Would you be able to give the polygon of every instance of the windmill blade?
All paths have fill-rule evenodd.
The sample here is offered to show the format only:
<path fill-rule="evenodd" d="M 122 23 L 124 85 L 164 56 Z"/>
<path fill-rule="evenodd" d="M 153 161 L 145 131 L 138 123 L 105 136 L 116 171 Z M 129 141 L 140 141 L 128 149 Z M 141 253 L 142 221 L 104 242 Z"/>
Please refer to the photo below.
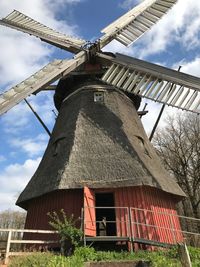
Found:
<path fill-rule="evenodd" d="M 39 90 L 41 90 L 51 83 L 55 81 L 61 77 L 64 77 L 80 65 L 86 61 L 86 55 L 84 51 L 82 51 L 73 58 L 75 59 L 67 60 L 56 60 L 52 62 L 47 65 L 30 77 L 19 84 L 13 87 L 9 90 L 0 95 L 0 115 L 6 112 L 20 102 L 29 95 Z"/>
<path fill-rule="evenodd" d="M 70 52 L 76 53 L 80 51 L 81 50 L 81 46 L 83 46 L 86 42 L 85 40 L 77 39 L 58 32 L 42 24 L 27 16 L 23 14 L 18 11 L 14 10 L 14 11 L 0 21 L 0 25 L 6 26 L 15 29 L 29 34 L 40 38 L 41 40 L 60 48 L 64 49 Z"/>
<path fill-rule="evenodd" d="M 132 9 L 124 15 L 106 27 L 101 32 L 106 34 L 100 39 L 100 47 L 102 48 L 114 39 L 115 39 L 126 46 L 128 46 L 138 39 L 156 23 L 163 15 L 167 13 L 170 8 L 178 1 L 176 0 L 145 0 L 139 5 Z"/>
<path fill-rule="evenodd" d="M 97 55 L 106 62 L 113 62 L 102 78 L 103 81 L 118 88 L 133 94 L 137 94 L 143 97 L 178 108 L 200 114 L 200 78 L 199 78 L 151 63 L 137 59 L 119 54 L 116 54 L 116 58 L 111 57 L 100 53 Z"/>

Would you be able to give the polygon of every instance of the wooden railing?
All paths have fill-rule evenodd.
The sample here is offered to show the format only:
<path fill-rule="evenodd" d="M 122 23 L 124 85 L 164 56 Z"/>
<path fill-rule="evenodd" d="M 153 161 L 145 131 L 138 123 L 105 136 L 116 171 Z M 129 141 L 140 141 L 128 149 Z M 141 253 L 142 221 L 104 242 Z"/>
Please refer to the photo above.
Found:
<path fill-rule="evenodd" d="M 200 240 L 199 226 L 200 228 L 200 219 L 182 216 L 175 214 L 169 214 L 161 212 L 156 213 L 162 215 L 162 214 L 169 215 L 170 220 L 169 221 L 170 224 L 165 227 L 153 224 L 151 218 L 151 214 L 155 213 L 155 211 L 148 210 L 135 208 L 119 207 L 84 207 L 81 218 L 81 223 L 84 234 L 84 244 L 86 245 L 87 242 L 104 241 L 122 241 L 131 242 L 131 246 L 133 250 L 133 243 L 142 243 L 152 245 L 165 245 L 154 237 L 152 236 L 142 237 L 139 230 L 146 230 L 151 229 L 152 233 L 154 228 L 158 231 L 167 230 L 172 235 L 173 239 L 172 245 L 179 243 L 179 234 L 183 236 L 184 240 L 187 241 L 188 237 L 192 236 L 196 237 Z M 22 251 L 21 247 L 17 247 L 13 248 L 10 244 L 27 244 L 29 248 L 31 244 L 39 246 L 39 244 L 43 245 L 54 244 L 58 244 L 57 238 L 54 237 L 55 240 L 47 240 L 39 239 L 35 240 L 36 238 L 35 236 L 33 241 L 27 236 L 30 234 L 50 234 L 54 235 L 59 233 L 57 231 L 43 230 L 14 229 L 0 229 L 0 239 L 4 238 L 5 248 L 3 253 L 6 264 L 8 262 L 9 256 L 13 256 L 27 254 L 32 252 Z M 105 236 L 100 236 L 96 235 L 91 237 L 85 234 L 85 230 L 86 224 L 92 225 L 97 225 L 102 222 L 95 219 L 94 217 L 94 221 L 89 221 L 85 220 L 84 215 L 85 209 L 115 209 L 116 220 L 110 221 L 106 221 L 107 224 L 114 224 L 116 228 L 116 234 L 115 236 L 107 234 L 107 232 Z M 197 228 L 195 232 L 178 229 L 175 228 L 174 221 L 174 217 L 178 217 L 180 222 L 185 220 Z M 134 216 L 136 212 L 142 213 L 143 217 L 141 216 Z M 141 219 L 145 217 L 145 221 Z"/>
<path fill-rule="evenodd" d="M 105 228 L 105 234 L 98 233 L 97 225 L 98 227 L 103 221 L 97 220 L 95 216 L 88 217 L 84 216 L 83 226 L 84 238 L 84 243 L 86 246 L 87 242 L 104 241 L 126 241 L 132 243 L 130 247 L 133 247 L 133 243 L 138 243 L 155 246 L 169 246 L 176 245 L 184 241 L 189 244 L 189 240 L 195 237 L 200 241 L 200 219 L 195 218 L 191 217 L 181 216 L 175 213 L 166 212 L 143 209 L 130 207 L 90 207 L 86 206 L 84 209 L 83 214 L 94 214 L 98 212 L 98 210 L 114 210 L 115 218 L 114 220 L 109 220 L 106 218 L 106 225 L 113 225 L 115 229 L 115 234 L 111 233 L 111 235 Z M 193 231 L 188 231 L 185 229 L 181 229 L 184 221 L 193 225 Z M 88 226 L 94 227 L 93 231 L 95 235 L 87 235 L 87 230 Z"/>
<path fill-rule="evenodd" d="M 7 237 L 5 250 L 4 254 L 4 263 L 7 264 L 10 256 L 17 256 L 31 253 L 32 252 L 12 251 L 11 250 L 11 244 L 52 244 L 58 243 L 58 241 L 54 240 L 27 240 L 23 239 L 23 233 L 28 233 L 47 234 L 57 234 L 57 231 L 43 230 L 37 230 L 19 229 L 1 229 L 0 227 L 0 233 L 7 233 Z M 13 239 L 13 233 L 21 233 L 21 235 L 20 239 Z"/>

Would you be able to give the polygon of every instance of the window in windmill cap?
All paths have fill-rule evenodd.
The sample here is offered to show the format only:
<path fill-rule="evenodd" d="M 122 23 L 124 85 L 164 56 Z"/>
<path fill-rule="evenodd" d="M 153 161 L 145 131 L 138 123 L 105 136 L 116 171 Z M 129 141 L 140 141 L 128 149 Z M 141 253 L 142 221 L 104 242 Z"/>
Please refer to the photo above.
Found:
<path fill-rule="evenodd" d="M 94 92 L 94 102 L 100 102 L 100 103 L 104 102 L 104 92 L 102 91 L 98 91 Z"/>

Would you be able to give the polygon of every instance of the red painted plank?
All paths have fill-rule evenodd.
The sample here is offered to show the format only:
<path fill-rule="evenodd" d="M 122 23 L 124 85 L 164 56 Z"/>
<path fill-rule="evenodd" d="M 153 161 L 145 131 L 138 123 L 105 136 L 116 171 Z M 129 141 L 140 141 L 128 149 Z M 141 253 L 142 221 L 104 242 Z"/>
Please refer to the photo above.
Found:
<path fill-rule="evenodd" d="M 96 236 L 96 221 L 95 204 L 95 196 L 94 191 L 88 188 L 89 187 L 84 187 L 84 232 L 86 236 Z"/>
<path fill-rule="evenodd" d="M 55 191 L 49 194 L 47 194 L 32 200 L 29 204 L 25 226 L 26 229 L 36 229 L 53 230 L 49 224 L 50 219 L 47 215 L 48 212 L 56 211 L 58 214 L 61 209 L 65 209 L 64 210 L 67 216 L 74 214 L 74 218 L 78 219 L 81 215 L 81 209 L 83 206 L 83 190 L 65 190 Z M 36 234 L 26 233 L 24 236 L 25 239 L 41 239 L 41 236 L 41 234 Z M 46 234 L 42 236 L 45 240 L 54 240 L 53 236 L 50 234 Z M 81 226 L 80 225 L 80 221 L 77 221 L 77 227 Z"/>
<path fill-rule="evenodd" d="M 182 236 L 179 232 L 180 228 L 180 223 L 178 218 L 172 215 L 177 214 L 175 209 L 176 199 L 171 195 L 160 190 L 145 186 L 141 187 L 129 187 L 122 189 L 117 189 L 116 200 L 116 205 L 117 205 L 146 209 L 151 211 L 138 211 L 131 208 L 131 213 L 132 221 L 137 222 L 149 224 L 154 226 L 144 226 L 132 224 L 131 230 L 134 237 L 147 238 L 151 240 L 169 243 L 174 243 L 174 234 L 177 240 L 178 237 L 180 242 L 183 240 Z M 170 228 L 172 227 L 170 218 L 172 218 L 173 226 L 176 231 L 174 232 L 169 229 L 161 229 L 164 228 Z M 126 229 L 124 225 L 120 225 L 120 230 Z M 121 217 L 125 216 L 122 213 Z M 151 248 L 146 246 L 145 248 Z"/>

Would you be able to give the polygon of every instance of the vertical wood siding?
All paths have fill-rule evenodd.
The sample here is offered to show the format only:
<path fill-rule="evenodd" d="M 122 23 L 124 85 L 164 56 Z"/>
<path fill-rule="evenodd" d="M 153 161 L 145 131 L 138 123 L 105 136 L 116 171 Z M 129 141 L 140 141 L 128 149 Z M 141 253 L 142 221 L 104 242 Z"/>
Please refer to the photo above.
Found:
<path fill-rule="evenodd" d="M 173 244 L 174 243 L 183 241 L 183 237 L 180 231 L 181 229 L 180 223 L 178 217 L 172 215 L 177 215 L 175 206 L 177 202 L 175 196 L 154 188 L 146 186 L 139 186 L 137 187 L 130 187 L 109 189 L 109 192 L 113 192 L 115 196 L 115 207 L 124 207 L 122 208 L 116 208 L 116 213 L 117 235 L 120 236 L 128 236 L 130 231 L 134 238 L 148 239 L 150 240 Z M 83 206 L 83 190 L 64 190 L 56 191 L 38 198 L 31 201 L 29 205 L 25 227 L 28 229 L 52 229 L 49 225 L 49 220 L 47 213 L 51 211 L 59 211 L 60 209 L 64 209 L 67 215 L 74 214 L 75 219 L 81 216 L 81 209 Z M 150 246 L 135 244 L 135 250 L 139 249 L 154 249 Z M 139 222 L 140 224 L 135 223 L 130 226 L 128 221 L 129 215 L 129 211 L 125 207 L 131 208 L 130 216 L 131 216 L 133 222 Z M 36 234 L 30 234 L 25 238 L 36 239 L 40 239 L 42 238 Z M 46 235 L 41 239 L 50 239 L 54 240 L 51 235 Z M 94 189 L 94 192 L 104 191 L 104 189 Z M 142 209 L 146 210 L 137 210 L 133 208 Z M 142 225 L 147 224 L 153 226 Z"/>
<path fill-rule="evenodd" d="M 139 187 L 133 187 L 121 188 L 115 189 L 115 203 L 116 207 L 132 207 L 134 208 L 150 210 L 151 211 L 147 211 L 131 209 L 131 213 L 132 221 L 138 222 L 141 224 L 132 224 L 131 227 L 132 234 L 135 238 L 148 239 L 161 242 L 174 244 L 174 243 L 183 241 L 183 237 L 180 231 L 181 229 L 180 223 L 178 217 L 172 215 L 177 215 L 176 208 L 176 200 L 174 196 L 157 189 L 145 186 Z M 127 236 L 127 225 L 123 222 L 126 218 L 125 210 L 117 209 L 116 213 L 117 229 L 117 234 L 120 236 Z M 152 248 L 149 246 L 144 246 L 144 245 L 140 248 Z M 150 226 L 144 225 L 142 224 L 154 225 Z M 159 228 L 153 227 L 153 226 L 157 226 Z"/>
<path fill-rule="evenodd" d="M 83 190 L 62 190 L 56 191 L 51 193 L 32 200 L 29 205 L 26 219 L 25 228 L 28 229 L 52 230 L 52 228 L 49 224 L 50 219 L 47 214 L 49 212 L 56 211 L 58 214 L 61 209 L 65 210 L 66 215 L 71 216 L 73 213 L 74 218 L 78 219 L 81 215 L 81 209 L 83 206 Z M 33 239 L 54 240 L 58 238 L 54 235 L 50 234 L 34 234 L 29 233 L 24 236 L 25 239 Z M 79 224 L 80 226 L 80 221 Z"/>

